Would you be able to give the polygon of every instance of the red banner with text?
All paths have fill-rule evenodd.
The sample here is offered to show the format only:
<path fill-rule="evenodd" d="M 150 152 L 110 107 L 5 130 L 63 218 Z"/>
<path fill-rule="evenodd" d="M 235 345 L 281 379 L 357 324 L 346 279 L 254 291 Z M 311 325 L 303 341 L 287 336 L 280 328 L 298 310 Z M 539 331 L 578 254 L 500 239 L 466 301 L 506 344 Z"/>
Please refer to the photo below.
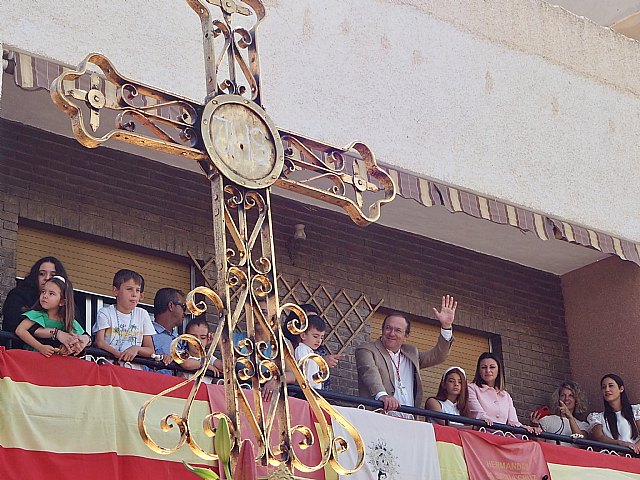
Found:
<path fill-rule="evenodd" d="M 550 480 L 550 473 L 541 448 L 537 442 L 528 441 L 516 442 L 511 439 L 500 436 L 471 431 L 459 431 L 470 480 Z"/>

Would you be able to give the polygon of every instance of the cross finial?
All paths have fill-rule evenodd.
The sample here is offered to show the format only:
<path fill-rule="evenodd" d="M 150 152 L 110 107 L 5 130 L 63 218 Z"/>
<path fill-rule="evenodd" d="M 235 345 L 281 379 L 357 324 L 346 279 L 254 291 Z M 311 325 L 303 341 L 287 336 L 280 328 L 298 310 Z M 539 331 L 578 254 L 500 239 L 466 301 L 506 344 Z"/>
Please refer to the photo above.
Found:
<path fill-rule="evenodd" d="M 225 13 L 230 15 L 234 13 L 238 13 L 244 15 L 250 15 L 250 9 L 242 6 L 238 4 L 235 0 L 206 0 L 209 4 L 220 7 L 223 11 Z"/>
<path fill-rule="evenodd" d="M 261 0 L 246 0 L 242 3 L 238 0 L 187 0 L 188 5 L 200 16 L 202 26 L 206 76 L 207 95 L 205 102 L 220 94 L 237 94 L 245 97 L 260 105 L 259 65 L 258 60 L 256 37 L 256 30 L 265 13 Z M 255 15 L 255 21 L 250 28 L 233 25 L 232 17 L 235 13 L 250 17 Z M 217 6 L 222 13 L 222 19 L 216 17 L 206 4 Z"/>

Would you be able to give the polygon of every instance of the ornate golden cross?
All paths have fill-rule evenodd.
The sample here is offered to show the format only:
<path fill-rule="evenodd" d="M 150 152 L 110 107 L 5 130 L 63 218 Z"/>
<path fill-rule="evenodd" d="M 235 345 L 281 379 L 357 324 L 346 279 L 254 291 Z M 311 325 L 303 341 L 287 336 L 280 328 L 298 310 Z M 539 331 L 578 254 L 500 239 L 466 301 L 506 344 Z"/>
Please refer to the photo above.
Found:
<path fill-rule="evenodd" d="M 301 320 L 290 321 L 286 328 L 297 334 L 306 329 L 307 317 L 298 305 L 278 303 L 269 188 L 273 185 L 342 207 L 359 226 L 378 220 L 381 206 L 395 199 L 395 185 L 387 173 L 377 167 L 374 155 L 366 145 L 356 142 L 343 149 L 277 128 L 262 107 L 256 30 L 266 11 L 260 0 L 206 0 L 211 9 L 201 0 L 185 0 L 200 17 L 203 35 L 207 94 L 204 104 L 122 77 L 106 57 L 91 53 L 75 71 L 67 71 L 54 81 L 51 90 L 52 100 L 71 117 L 73 132 L 80 143 L 93 149 L 108 140 L 118 140 L 197 161 L 211 184 L 216 265 L 216 289 L 198 287 L 186 296 L 190 312 L 201 315 L 208 309 L 204 301 L 197 303 L 194 296 L 202 294 L 211 301 L 220 319 L 210 349 L 205 353 L 194 337 L 180 336 L 200 350 L 202 366 L 195 376 L 153 398 L 140 410 L 139 427 L 143 440 L 155 452 L 170 454 L 186 444 L 203 459 L 216 460 L 218 456 L 201 448 L 192 437 L 189 416 L 191 404 L 216 347 L 222 351 L 227 412 L 214 412 L 207 420 L 206 434 L 214 436 L 213 418 L 227 418 L 233 443 L 232 461 L 237 457 L 240 443 L 240 411 L 244 414 L 257 441 L 256 460 L 263 464 L 310 472 L 322 468 L 328 461 L 342 475 L 358 470 L 364 461 L 364 448 L 358 432 L 310 386 L 301 372 L 305 362 L 316 362 L 320 368 L 319 380 L 328 378 L 328 367 L 319 355 L 310 355 L 297 364 L 283 336 L 279 318 L 285 310 L 295 312 Z M 322 459 L 317 465 L 305 465 L 298 456 L 291 439 L 295 432 L 303 434 L 305 444 L 315 443 L 310 429 L 290 424 L 285 373 L 288 368 L 296 378 L 319 423 L 319 434 L 323 439 Z M 191 381 L 195 382 L 182 414 L 166 415 L 162 427 L 178 426 L 181 436 L 177 445 L 166 449 L 150 438 L 145 425 L 147 406 L 157 398 Z M 347 447 L 344 439 L 335 437 L 323 411 L 344 427 L 354 439 L 360 457 L 352 469 L 341 466 L 336 456 Z M 278 386 L 268 407 L 262 400 L 261 390 L 266 383 Z M 234 342 L 233 338 L 243 317 L 246 322 L 246 339 Z M 233 19 L 239 16 L 252 27 L 234 26 Z M 240 389 L 240 382 L 252 384 L 250 391 Z M 254 408 L 250 408 L 246 391 L 253 395 Z M 276 444 L 271 442 L 272 431 L 278 432 Z M 266 314 L 261 310 L 259 302 L 266 304 Z M 180 360 L 173 343 L 172 354 Z M 236 373 L 236 364 L 243 367 Z"/>

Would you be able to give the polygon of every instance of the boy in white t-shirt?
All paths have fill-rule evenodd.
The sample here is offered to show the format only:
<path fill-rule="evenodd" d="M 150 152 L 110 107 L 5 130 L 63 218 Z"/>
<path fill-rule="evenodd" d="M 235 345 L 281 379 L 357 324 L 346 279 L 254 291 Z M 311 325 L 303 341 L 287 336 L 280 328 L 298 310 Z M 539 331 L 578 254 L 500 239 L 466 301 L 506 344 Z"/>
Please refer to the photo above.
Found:
<path fill-rule="evenodd" d="M 144 292 L 144 280 L 141 274 L 131 270 L 121 269 L 115 275 L 113 281 L 113 291 L 117 304 L 104 307 L 99 310 L 94 328 L 95 338 L 95 346 L 112 354 L 118 362 L 131 362 L 136 356 L 150 357 L 155 353 L 152 337 L 156 332 L 147 311 L 137 306 L 143 298 Z"/>
<path fill-rule="evenodd" d="M 294 352 L 295 358 L 298 362 L 307 355 L 315 352 L 321 345 L 324 339 L 326 328 L 326 322 L 318 315 L 311 314 L 307 316 L 308 318 L 308 325 L 307 330 L 299 335 L 300 341 Z M 303 372 L 310 386 L 316 389 L 322 389 L 322 383 L 316 383 L 313 379 L 314 374 L 319 373 L 319 367 L 314 361 L 307 361 L 305 365 L 305 371 Z"/>

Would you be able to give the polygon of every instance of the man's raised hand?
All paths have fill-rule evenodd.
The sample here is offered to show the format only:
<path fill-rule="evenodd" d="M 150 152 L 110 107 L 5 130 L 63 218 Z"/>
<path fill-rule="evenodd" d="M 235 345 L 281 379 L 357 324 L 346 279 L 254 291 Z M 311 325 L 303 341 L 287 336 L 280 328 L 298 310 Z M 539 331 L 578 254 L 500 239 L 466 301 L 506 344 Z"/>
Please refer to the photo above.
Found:
<path fill-rule="evenodd" d="M 434 306 L 433 310 L 437 320 L 440 322 L 442 328 L 448 329 L 452 326 L 455 316 L 455 311 L 457 307 L 457 301 L 454 301 L 453 296 L 447 295 L 442 297 L 441 308 L 439 312 Z"/>

